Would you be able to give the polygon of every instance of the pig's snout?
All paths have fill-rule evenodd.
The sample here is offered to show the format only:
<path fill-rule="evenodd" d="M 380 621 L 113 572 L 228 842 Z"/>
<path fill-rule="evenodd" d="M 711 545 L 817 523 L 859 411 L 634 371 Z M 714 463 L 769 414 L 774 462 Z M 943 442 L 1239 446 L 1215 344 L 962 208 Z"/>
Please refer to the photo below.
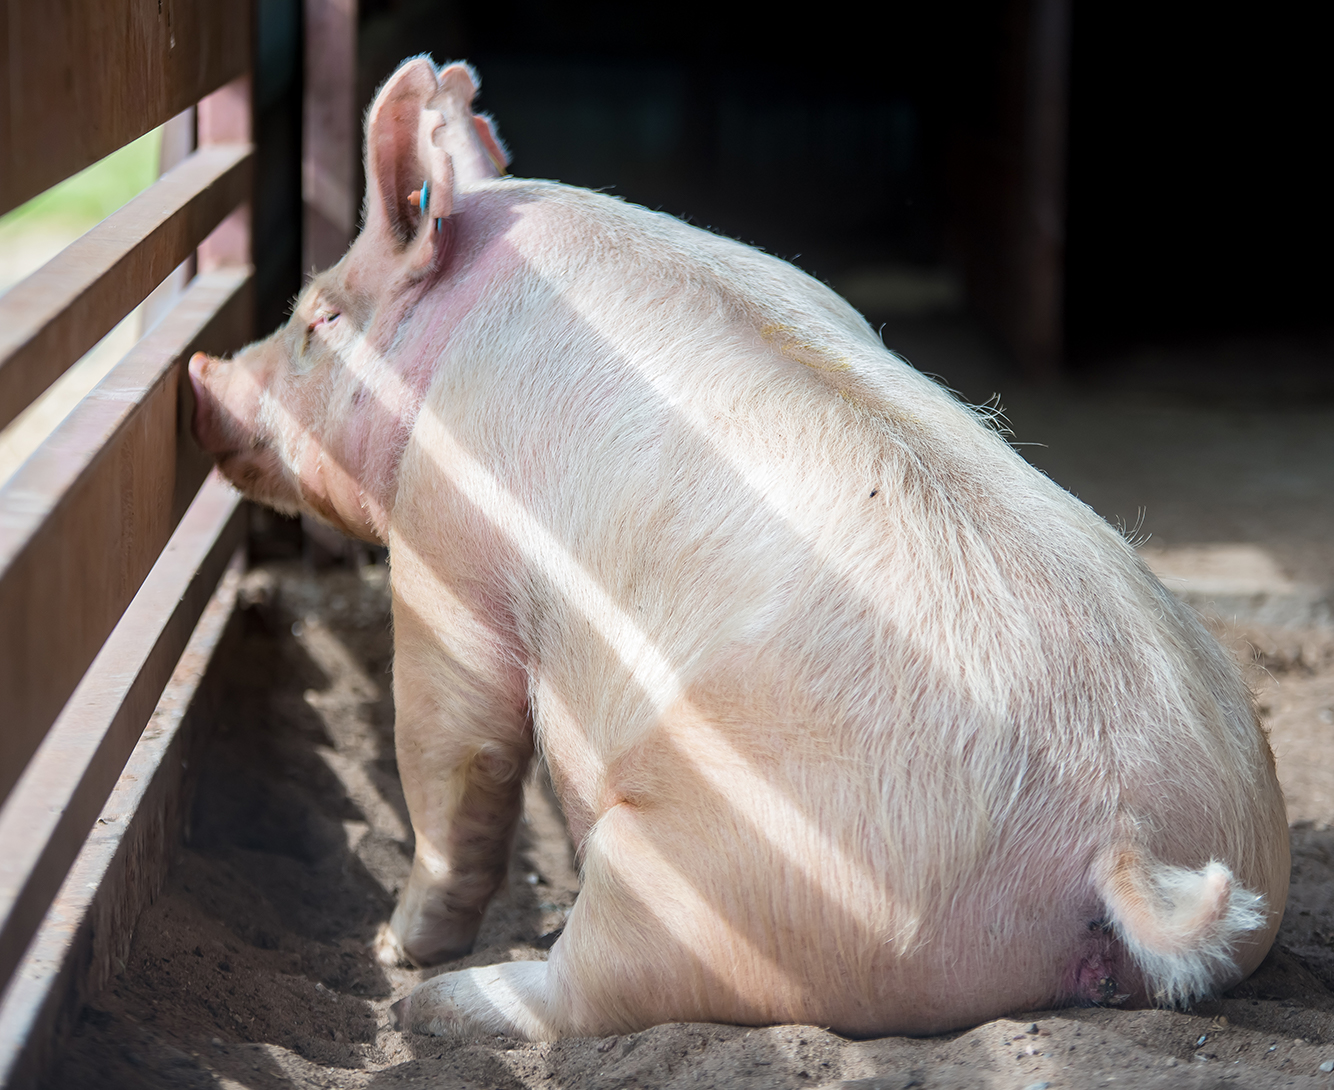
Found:
<path fill-rule="evenodd" d="M 210 359 L 204 352 L 195 352 L 190 359 L 187 368 L 193 398 L 192 429 L 196 439 L 203 443 L 201 435 L 201 426 L 205 412 L 206 393 L 203 382 L 203 375 Z"/>
<path fill-rule="evenodd" d="M 214 454 L 221 453 L 222 437 L 219 433 L 216 409 L 205 380 L 206 372 L 215 361 L 204 352 L 195 352 L 190 359 L 187 367 L 193 399 L 192 430 L 197 442 L 207 451 Z"/>
<path fill-rule="evenodd" d="M 204 373 L 211 361 L 209 356 L 202 351 L 194 353 L 189 361 L 188 370 L 192 385 L 197 394 L 202 387 Z"/>

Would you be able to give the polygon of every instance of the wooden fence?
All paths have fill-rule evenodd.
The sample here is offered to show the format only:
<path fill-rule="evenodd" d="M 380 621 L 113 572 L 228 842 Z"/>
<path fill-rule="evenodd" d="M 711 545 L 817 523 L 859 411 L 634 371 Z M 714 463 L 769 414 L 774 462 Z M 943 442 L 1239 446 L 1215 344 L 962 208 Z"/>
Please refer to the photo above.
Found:
<path fill-rule="evenodd" d="M 55 5 L 8 0 L 0 26 L 0 214 L 193 107 L 196 147 L 143 192 L 0 298 L 0 427 L 8 424 L 184 262 L 188 280 L 159 320 L 0 489 L 0 1086 L 30 1085 L 42 1076 L 60 1031 L 127 949 L 134 918 L 162 881 L 182 815 L 182 778 L 189 759 L 182 732 L 199 679 L 231 613 L 242 560 L 244 508 L 190 438 L 191 399 L 183 365 L 194 351 L 229 352 L 255 336 L 249 214 L 257 172 L 249 99 L 257 28 L 252 0 L 73 0 Z"/>

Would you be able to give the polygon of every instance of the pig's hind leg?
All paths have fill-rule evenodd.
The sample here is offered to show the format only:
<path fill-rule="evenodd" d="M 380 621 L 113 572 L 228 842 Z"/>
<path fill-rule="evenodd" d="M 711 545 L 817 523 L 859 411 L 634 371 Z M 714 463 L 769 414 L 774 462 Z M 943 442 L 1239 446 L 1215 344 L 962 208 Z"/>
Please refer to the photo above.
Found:
<path fill-rule="evenodd" d="M 416 840 L 411 874 L 390 921 L 377 938 L 376 954 L 383 963 L 435 964 L 470 951 L 488 902 L 506 879 L 511 841 L 521 815 L 523 780 L 533 752 L 523 682 L 498 656 L 493 641 L 462 637 L 457 641 L 467 654 L 442 645 L 441 628 L 425 624 L 416 612 L 396 599 L 394 605 L 395 639 L 394 689 L 396 713 L 395 742 L 399 771 Z"/>
<path fill-rule="evenodd" d="M 618 991 L 634 984 L 616 971 L 637 959 L 623 945 L 634 927 L 617 927 L 614 917 L 597 909 L 607 907 L 585 886 L 547 961 L 518 961 L 483 966 L 445 973 L 419 984 L 391 1009 L 397 1026 L 404 1031 L 463 1039 L 497 1035 L 532 1041 L 553 1040 L 566 1035 L 598 1036 L 635 1029 L 663 1019 L 641 1017 Z M 664 980 L 657 992 L 673 992 L 669 983 Z"/>
<path fill-rule="evenodd" d="M 521 961 L 490 965 L 442 974 L 421 984 L 391 1008 L 397 1025 L 404 1031 L 457 1038 L 498 1035 L 536 1041 L 553 1039 L 561 1035 L 552 1018 L 554 1012 L 548 996 L 550 972 L 547 961 Z"/>
<path fill-rule="evenodd" d="M 647 829 L 631 804 L 615 804 L 596 823 L 584 842 L 580 894 L 546 961 L 517 961 L 449 972 L 422 983 L 392 1009 L 400 1029 L 462 1039 L 495 1034 L 533 1041 L 624 1033 L 671 1021 L 764 1023 L 783 1020 L 792 1007 L 772 1002 L 767 980 L 756 974 L 755 965 L 736 955 L 736 944 L 710 930 L 718 918 L 708 906 L 707 884 L 684 887 L 677 866 L 656 869 L 654 860 L 666 854 L 649 846 L 683 842 L 670 827 Z"/>

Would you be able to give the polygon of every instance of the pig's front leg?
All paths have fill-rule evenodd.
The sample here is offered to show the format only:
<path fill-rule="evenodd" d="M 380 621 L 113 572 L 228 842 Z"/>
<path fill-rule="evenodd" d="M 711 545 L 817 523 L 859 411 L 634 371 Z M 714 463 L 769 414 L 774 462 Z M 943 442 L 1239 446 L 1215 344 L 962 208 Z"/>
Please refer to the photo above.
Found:
<path fill-rule="evenodd" d="M 377 940 L 377 955 L 383 963 L 435 964 L 467 952 L 472 947 L 488 902 L 505 880 L 512 837 L 521 813 L 523 780 L 533 751 L 522 674 L 503 661 L 495 640 L 437 613 L 429 622 L 396 594 L 394 601 L 395 648 L 394 689 L 396 712 L 395 738 L 398 766 L 416 842 L 411 876 L 390 921 Z"/>

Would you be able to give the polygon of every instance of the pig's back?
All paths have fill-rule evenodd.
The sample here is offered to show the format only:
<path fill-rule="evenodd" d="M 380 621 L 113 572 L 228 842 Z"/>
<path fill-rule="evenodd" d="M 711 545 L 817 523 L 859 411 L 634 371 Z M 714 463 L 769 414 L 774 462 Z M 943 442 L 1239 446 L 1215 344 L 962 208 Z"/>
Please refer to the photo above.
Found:
<path fill-rule="evenodd" d="M 782 872 L 791 888 L 819 887 L 803 903 L 833 922 L 833 947 L 859 946 L 869 967 L 889 958 L 921 975 L 1004 970 L 1016 981 L 1054 972 L 1030 947 L 1075 942 L 1096 908 L 1088 867 L 1132 823 L 1156 855 L 1192 866 L 1223 856 L 1250 888 L 1272 888 L 1276 792 L 1269 755 L 1238 674 L 1212 640 L 1099 517 L 1029 466 L 970 410 L 884 349 L 864 321 L 828 289 L 774 258 L 619 201 L 543 183 L 502 182 L 475 193 L 496 220 L 504 261 L 477 259 L 470 274 L 497 280 L 457 341 L 471 350 L 450 359 L 432 405 L 525 509 L 523 563 L 498 575 L 532 679 L 538 730 L 580 838 L 625 800 L 670 843 L 688 835 L 718 844 L 695 855 L 710 888 Z M 761 948 L 791 929 L 778 903 L 746 911 Z M 1005 903 L 1005 952 L 986 934 Z M 813 946 L 811 967 L 846 957 Z"/>
<path fill-rule="evenodd" d="M 699 646 L 707 662 L 722 645 L 800 647 L 818 657 L 829 626 L 863 641 L 861 658 L 890 656 L 871 677 L 901 677 L 913 657 L 933 664 L 942 685 L 972 705 L 1001 708 L 1017 687 L 1081 688 L 1103 712 L 1113 703 L 1097 686 L 1115 684 L 1117 694 L 1181 689 L 1171 680 L 1207 667 L 1229 681 L 1212 699 L 1227 701 L 1239 736 L 1252 735 L 1245 690 L 1213 641 L 1158 583 L 1124 540 L 1092 511 L 1024 462 L 978 415 L 888 351 L 856 312 L 827 288 L 769 255 L 601 195 L 540 182 L 499 183 L 543 208 L 533 235 L 563 238 L 528 253 L 524 231 L 515 232 L 528 263 L 525 295 L 541 296 L 547 319 L 485 361 L 493 412 L 475 405 L 471 427 L 519 495 L 606 592 L 662 641 Z M 689 675 L 700 652 L 673 649 L 673 664 Z M 505 324 L 479 313 L 475 320 L 497 329 Z M 542 206 L 552 192 L 562 203 L 554 212 Z M 825 670 L 840 665 L 831 645 Z M 860 667 L 852 687 L 869 684 Z M 719 623 L 699 624 L 701 610 Z"/>

